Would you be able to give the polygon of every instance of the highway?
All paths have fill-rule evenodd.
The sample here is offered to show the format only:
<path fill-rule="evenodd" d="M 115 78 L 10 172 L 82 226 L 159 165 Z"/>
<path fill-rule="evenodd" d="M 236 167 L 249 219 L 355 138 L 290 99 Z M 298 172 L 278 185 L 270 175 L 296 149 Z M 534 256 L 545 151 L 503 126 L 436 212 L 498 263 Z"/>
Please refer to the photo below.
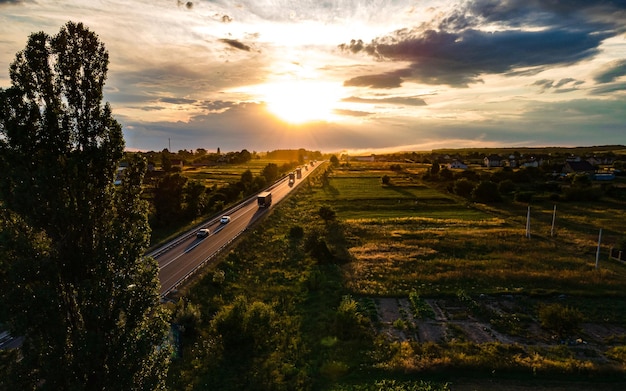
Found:
<path fill-rule="evenodd" d="M 221 225 L 219 216 L 201 225 L 148 254 L 156 259 L 159 265 L 159 277 L 161 285 L 160 293 L 163 298 L 181 283 L 209 261 L 225 247 L 241 234 L 252 224 L 282 200 L 295 188 L 315 169 L 321 164 L 317 162 L 314 166 L 308 165 L 308 170 L 302 169 L 302 179 L 296 179 L 294 184 L 290 185 L 287 177 L 274 184 L 269 190 L 272 194 L 272 205 L 268 208 L 258 208 L 256 195 L 244 201 L 240 204 L 224 212 L 223 215 L 230 215 L 230 222 Z M 197 238 L 196 233 L 199 228 L 209 228 L 210 236 L 202 238 Z"/>

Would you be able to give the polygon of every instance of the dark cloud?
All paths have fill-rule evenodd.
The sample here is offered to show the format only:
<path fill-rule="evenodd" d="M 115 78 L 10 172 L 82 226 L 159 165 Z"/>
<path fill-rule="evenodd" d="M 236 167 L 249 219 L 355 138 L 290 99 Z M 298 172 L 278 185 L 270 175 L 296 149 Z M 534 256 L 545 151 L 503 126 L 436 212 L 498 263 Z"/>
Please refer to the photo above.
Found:
<path fill-rule="evenodd" d="M 471 83 L 481 82 L 480 75 L 494 73 L 505 74 L 518 68 L 537 67 L 572 64 L 595 55 L 599 52 L 598 47 L 608 35 L 578 30 L 559 30 L 529 31 L 513 30 L 497 32 L 488 32 L 476 30 L 467 30 L 456 33 L 430 30 L 421 32 L 404 30 L 396 32 L 395 36 L 376 39 L 361 49 L 383 60 L 398 61 L 410 61 L 411 65 L 400 72 L 404 78 L 408 78 L 429 84 L 445 84 L 458 87 L 464 87 Z M 399 87 L 403 80 L 396 73 L 380 75 L 370 75 L 351 79 L 347 85 L 359 85 L 377 88 L 390 88 Z M 354 51 L 358 43 L 342 49 Z M 375 83 L 380 80 L 388 83 Z"/>
<path fill-rule="evenodd" d="M 399 30 L 387 36 L 377 38 L 368 43 L 356 39 L 338 46 L 342 51 L 353 53 L 365 53 L 382 61 L 399 62 L 410 62 L 409 66 L 403 69 L 401 78 L 396 74 L 369 75 L 356 77 L 347 81 L 347 85 L 357 85 L 375 88 L 396 88 L 407 80 L 436 85 L 441 84 L 464 88 L 471 83 L 481 82 L 481 75 L 488 74 L 514 75 L 521 70 L 539 72 L 547 67 L 561 65 L 569 65 L 593 57 L 599 53 L 599 46 L 606 39 L 626 30 L 622 19 L 626 19 L 626 1 L 597 1 L 475 0 L 455 9 L 452 13 L 433 22 L 410 29 Z M 486 25 L 498 25 L 497 31 L 488 31 L 481 28 Z M 520 27 L 537 27 L 532 29 Z"/>
<path fill-rule="evenodd" d="M 609 27 L 624 31 L 621 20 L 620 11 L 626 10 L 626 2 L 619 0 L 512 0 L 505 1 L 499 0 L 475 0 L 458 7 L 441 21 L 440 27 L 458 30 L 485 23 L 503 23 L 514 28 L 532 26 L 555 28 L 569 27 L 578 25 L 593 26 L 600 29 Z"/>
<path fill-rule="evenodd" d="M 576 91 L 578 86 L 584 83 L 584 81 L 578 80 L 571 78 L 564 78 L 556 81 L 549 79 L 543 79 L 535 81 L 532 85 L 535 86 L 540 87 L 541 92 L 567 93 L 566 92 Z"/>
<path fill-rule="evenodd" d="M 564 78 L 555 83 L 555 88 L 560 88 L 566 85 L 571 84 L 581 84 L 582 82 L 583 81 L 578 81 L 572 78 Z"/>
<path fill-rule="evenodd" d="M 599 95 L 610 94 L 616 92 L 622 91 L 626 91 L 626 82 L 622 83 L 607 84 L 597 87 L 591 91 L 591 94 L 595 95 Z"/>
<path fill-rule="evenodd" d="M 174 104 L 192 104 L 196 102 L 196 100 L 181 98 L 165 97 L 159 99 L 160 102 Z"/>
<path fill-rule="evenodd" d="M 373 113 L 362 111 L 351 110 L 343 109 L 336 109 L 332 111 L 334 112 L 333 113 L 340 115 L 359 117 L 368 116 L 372 114 Z"/>
<path fill-rule="evenodd" d="M 234 48 L 245 51 L 250 51 L 251 49 L 250 47 L 237 40 L 231 39 L 221 39 L 218 41 L 220 41 Z"/>
<path fill-rule="evenodd" d="M 139 108 L 143 111 L 158 111 L 165 110 L 166 108 L 162 106 L 144 106 Z"/>
<path fill-rule="evenodd" d="M 388 89 L 397 88 L 401 86 L 403 81 L 402 75 L 407 73 L 404 70 L 399 72 L 391 72 L 382 74 L 358 76 L 344 82 L 344 86 L 373 87 L 371 88 Z"/>
<path fill-rule="evenodd" d="M 361 103 L 376 104 L 395 104 L 411 106 L 425 106 L 426 102 L 422 98 L 416 97 L 398 97 L 376 98 L 364 98 L 356 97 L 352 96 L 352 97 L 342 99 L 342 101 L 347 102 Z"/>
<path fill-rule="evenodd" d="M 21 3 L 25 2 L 25 0 L 0 0 L 0 5 L 7 4 L 14 4 Z"/>
<path fill-rule="evenodd" d="M 612 61 L 607 64 L 594 76 L 594 80 L 599 83 L 607 83 L 612 82 L 616 79 L 622 76 L 626 75 L 626 59 Z"/>
<path fill-rule="evenodd" d="M 226 110 L 237 105 L 237 103 L 232 101 L 228 101 L 216 100 L 214 101 L 206 101 L 201 104 L 201 108 L 202 107 L 210 111 L 217 112 L 221 111 Z"/>

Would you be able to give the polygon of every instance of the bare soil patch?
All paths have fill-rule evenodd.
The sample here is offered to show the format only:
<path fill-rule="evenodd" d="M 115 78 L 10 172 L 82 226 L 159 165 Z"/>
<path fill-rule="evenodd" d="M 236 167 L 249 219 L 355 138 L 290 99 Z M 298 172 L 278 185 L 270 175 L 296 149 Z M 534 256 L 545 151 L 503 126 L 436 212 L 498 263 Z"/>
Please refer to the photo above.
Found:
<path fill-rule="evenodd" d="M 512 296 L 496 299 L 486 299 L 480 303 L 494 315 L 509 316 L 512 322 L 518 322 L 515 329 L 524 331 L 511 334 L 497 329 L 488 320 L 480 319 L 473 314 L 473 310 L 459 300 L 453 299 L 427 299 L 426 303 L 433 309 L 434 317 L 427 319 L 415 319 L 408 300 L 404 298 L 379 298 L 375 300 L 380 322 L 380 331 L 393 340 L 403 341 L 410 340 L 423 343 L 429 342 L 438 343 L 457 341 L 480 343 L 498 342 L 505 344 L 538 345 L 555 345 L 564 344 L 577 348 L 585 355 L 595 357 L 595 362 L 607 361 L 603 354 L 609 347 L 623 344 L 626 339 L 626 327 L 621 325 L 588 323 L 582 324 L 580 334 L 567 340 L 559 340 L 541 328 L 538 321 L 528 316 L 522 321 L 512 314 L 520 309 Z"/>

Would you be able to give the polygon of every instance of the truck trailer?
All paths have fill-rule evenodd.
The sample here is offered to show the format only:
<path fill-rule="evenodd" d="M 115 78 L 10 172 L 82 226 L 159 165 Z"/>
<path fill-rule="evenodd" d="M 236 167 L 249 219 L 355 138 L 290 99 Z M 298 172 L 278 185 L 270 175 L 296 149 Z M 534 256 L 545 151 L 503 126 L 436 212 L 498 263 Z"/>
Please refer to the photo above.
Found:
<path fill-rule="evenodd" d="M 259 208 L 266 208 L 270 206 L 272 201 L 272 196 L 271 192 L 263 192 L 258 195 L 257 200 L 257 201 Z"/>

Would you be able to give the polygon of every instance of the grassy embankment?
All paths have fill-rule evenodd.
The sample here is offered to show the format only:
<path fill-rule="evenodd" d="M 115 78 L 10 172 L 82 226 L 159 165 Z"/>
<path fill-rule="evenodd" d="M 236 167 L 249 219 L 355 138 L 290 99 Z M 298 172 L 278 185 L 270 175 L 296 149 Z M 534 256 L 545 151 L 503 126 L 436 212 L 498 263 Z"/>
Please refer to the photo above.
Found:
<path fill-rule="evenodd" d="M 419 377 L 430 376 L 454 383 L 460 373 L 491 377 L 495 374 L 539 380 L 553 377 L 622 379 L 625 360 L 623 334 L 607 340 L 609 360 L 599 360 L 596 352 L 543 341 L 539 344 L 472 343 L 459 335 L 436 343 L 391 340 L 373 331 L 381 329 L 375 303 L 381 297 L 454 298 L 474 304 L 467 306 L 469 314 L 517 335 L 530 336 L 528 329 L 541 301 L 560 300 L 582 312 L 585 322 L 624 325 L 626 269 L 602 256 L 598 271 L 595 267 L 595 249 L 599 227 L 607 232 L 603 255 L 610 241 L 624 235 L 624 206 L 611 201 L 582 204 L 558 204 L 556 237 L 550 236 L 552 205 L 546 202 L 532 205 L 532 238 L 524 238 L 526 206 L 509 202 L 488 206 L 475 206 L 424 185 L 415 179 L 372 165 L 346 170 L 335 170 L 328 180 L 313 181 L 283 203 L 200 280 L 183 294 L 193 307 L 187 310 L 193 330 L 185 336 L 184 358 L 175 364 L 171 383 L 178 389 L 205 389 L 210 386 L 225 389 L 369 389 L 378 381 L 416 382 Z M 493 296 L 510 295 L 524 298 L 500 320 L 471 298 L 482 294 Z M 337 213 L 337 222 L 324 223 L 315 214 L 321 205 L 331 206 Z M 380 177 L 385 174 L 392 176 L 391 186 L 381 186 Z M 329 251 L 312 251 L 312 243 L 324 243 Z M 228 339 L 228 330 L 235 332 L 242 338 Z M 294 227 L 302 228 L 304 236 L 298 235 Z"/>

